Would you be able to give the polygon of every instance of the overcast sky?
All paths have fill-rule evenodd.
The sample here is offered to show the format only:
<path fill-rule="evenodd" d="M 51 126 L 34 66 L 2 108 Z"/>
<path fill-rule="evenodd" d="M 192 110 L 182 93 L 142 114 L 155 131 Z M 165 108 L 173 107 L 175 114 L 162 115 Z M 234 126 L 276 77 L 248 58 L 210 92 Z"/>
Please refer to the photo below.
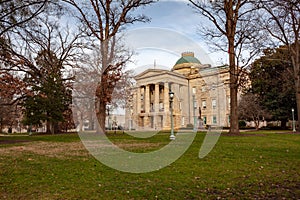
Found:
<path fill-rule="evenodd" d="M 210 52 L 206 42 L 197 32 L 200 24 L 204 22 L 203 18 L 198 14 L 196 14 L 192 7 L 189 6 L 187 1 L 183 0 L 162 0 L 145 8 L 137 10 L 137 13 L 142 13 L 151 18 L 151 23 L 140 23 L 133 25 L 128 28 L 128 32 L 127 45 L 134 49 L 137 54 L 134 58 L 135 64 L 131 64 L 129 68 L 137 68 L 143 66 L 153 66 L 155 59 L 157 67 L 161 67 L 170 69 L 180 57 L 181 53 L 185 51 L 193 51 L 202 64 L 222 65 L 221 64 L 227 61 L 226 54 L 219 52 Z M 143 69 L 139 69 L 137 71 L 139 72 Z"/>

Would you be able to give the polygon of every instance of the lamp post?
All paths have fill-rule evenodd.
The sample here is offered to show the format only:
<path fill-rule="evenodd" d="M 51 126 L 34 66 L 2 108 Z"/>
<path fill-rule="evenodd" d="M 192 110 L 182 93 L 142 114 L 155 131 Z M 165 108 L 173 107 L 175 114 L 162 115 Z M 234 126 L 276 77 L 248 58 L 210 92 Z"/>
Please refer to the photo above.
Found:
<path fill-rule="evenodd" d="M 292 108 L 292 120 L 293 118 L 292 124 L 293 128 L 293 132 L 296 132 L 295 125 L 294 112 L 294 108 Z"/>
<path fill-rule="evenodd" d="M 195 96 L 196 92 L 196 88 L 193 87 L 192 90 L 193 95 L 192 93 L 193 101 L 193 119 L 194 117 L 193 131 L 196 132 L 197 130 L 197 121 L 195 113 L 196 105 Z"/>
<path fill-rule="evenodd" d="M 173 117 L 173 104 L 174 92 L 170 91 L 169 94 L 170 101 L 170 105 L 171 117 L 170 115 L 171 123 L 171 131 L 170 140 L 175 140 L 176 136 L 175 138 L 174 132 L 174 128 Z"/>
<path fill-rule="evenodd" d="M 108 116 L 107 121 L 107 127 L 109 131 L 110 129 L 110 109 L 111 105 L 108 104 L 106 107 Z"/>
<path fill-rule="evenodd" d="M 30 137 L 32 134 L 32 120 L 33 112 L 30 113 L 30 119 L 31 117 L 30 121 L 29 134 Z"/>

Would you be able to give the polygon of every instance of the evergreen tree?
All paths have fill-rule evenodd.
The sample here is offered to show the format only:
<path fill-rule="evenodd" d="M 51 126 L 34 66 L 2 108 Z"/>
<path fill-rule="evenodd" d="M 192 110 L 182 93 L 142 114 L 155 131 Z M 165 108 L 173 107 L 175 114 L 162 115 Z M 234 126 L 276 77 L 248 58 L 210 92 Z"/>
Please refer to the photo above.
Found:
<path fill-rule="evenodd" d="M 30 124 L 39 125 L 43 122 L 46 122 L 47 126 L 47 133 L 54 133 L 59 131 L 59 122 L 64 122 L 64 113 L 68 111 L 71 103 L 71 90 L 67 87 L 64 79 L 63 78 L 62 71 L 63 67 L 59 60 L 53 52 L 44 50 L 39 53 L 36 59 L 36 64 L 40 67 L 38 72 L 31 72 L 36 74 L 28 79 L 31 84 L 31 95 L 28 95 L 25 101 L 24 107 L 26 108 L 25 113 L 25 124 Z"/>
<path fill-rule="evenodd" d="M 292 108 L 296 109 L 296 104 L 295 89 L 293 79 L 293 69 L 287 49 L 283 46 L 275 49 L 268 49 L 264 50 L 264 56 L 256 60 L 252 65 L 250 75 L 251 85 L 251 89 L 253 93 L 258 95 L 260 100 L 261 105 L 267 109 L 272 116 L 273 120 L 277 120 L 281 121 L 281 126 L 285 127 L 287 120 L 292 118 L 291 113 Z"/>

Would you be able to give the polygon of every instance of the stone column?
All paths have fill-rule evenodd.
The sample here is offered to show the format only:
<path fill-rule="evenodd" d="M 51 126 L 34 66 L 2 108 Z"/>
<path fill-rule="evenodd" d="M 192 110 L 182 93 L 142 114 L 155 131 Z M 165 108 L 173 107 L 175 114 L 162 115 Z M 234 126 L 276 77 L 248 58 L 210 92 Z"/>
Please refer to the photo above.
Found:
<path fill-rule="evenodd" d="M 170 127 L 170 116 L 169 109 L 170 105 L 169 98 L 169 84 L 170 83 L 166 82 L 164 84 L 164 114 L 163 125 L 164 129 L 169 129 Z"/>
<path fill-rule="evenodd" d="M 154 98 L 154 108 L 156 113 L 159 112 L 159 83 L 156 83 L 155 86 L 155 91 L 154 95 L 155 93 Z"/>
<path fill-rule="evenodd" d="M 159 124 L 159 119 L 160 121 L 159 117 L 158 112 L 159 114 L 159 83 L 157 83 L 155 84 L 154 99 L 154 109 L 155 113 L 154 118 L 154 127 L 155 129 L 159 127 L 160 127 Z"/>
<path fill-rule="evenodd" d="M 136 113 L 133 115 L 135 115 L 135 119 L 137 126 L 136 128 L 140 127 L 141 125 L 140 112 L 141 114 L 141 88 L 139 85 L 137 88 L 137 92 L 135 98 L 136 96 L 134 103 L 135 103 L 134 107 L 135 105 L 135 109 Z"/>
<path fill-rule="evenodd" d="M 169 106 L 170 108 L 169 99 L 169 88 L 170 90 L 169 85 L 169 84 L 170 83 L 166 82 L 164 84 L 164 111 L 167 113 L 169 113 Z"/>
<path fill-rule="evenodd" d="M 140 114 L 141 112 L 141 89 L 140 85 L 137 89 L 136 100 L 136 108 L 137 114 Z"/>
<path fill-rule="evenodd" d="M 144 95 L 144 100 L 145 114 L 146 114 L 144 118 L 144 128 L 146 128 L 146 129 L 150 127 L 150 122 L 149 118 L 151 117 L 149 117 L 150 111 L 150 90 L 149 85 L 146 85 Z"/>
<path fill-rule="evenodd" d="M 145 97 L 144 101 L 145 99 L 144 103 L 145 109 L 145 113 L 149 113 L 150 111 L 150 90 L 149 85 L 146 85 L 145 92 Z"/>

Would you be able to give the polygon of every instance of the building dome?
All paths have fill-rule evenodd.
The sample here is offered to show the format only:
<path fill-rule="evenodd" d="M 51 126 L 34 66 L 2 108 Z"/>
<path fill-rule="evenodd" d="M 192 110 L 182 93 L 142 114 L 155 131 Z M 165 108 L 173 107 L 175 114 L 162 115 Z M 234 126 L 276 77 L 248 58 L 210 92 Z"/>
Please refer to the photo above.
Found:
<path fill-rule="evenodd" d="M 184 52 L 183 54 L 182 52 L 182 57 L 177 61 L 173 67 L 172 71 L 173 70 L 177 70 L 186 68 L 190 68 L 192 66 L 196 64 L 201 64 L 199 60 L 198 59 L 194 57 L 194 53 L 192 52 Z"/>

